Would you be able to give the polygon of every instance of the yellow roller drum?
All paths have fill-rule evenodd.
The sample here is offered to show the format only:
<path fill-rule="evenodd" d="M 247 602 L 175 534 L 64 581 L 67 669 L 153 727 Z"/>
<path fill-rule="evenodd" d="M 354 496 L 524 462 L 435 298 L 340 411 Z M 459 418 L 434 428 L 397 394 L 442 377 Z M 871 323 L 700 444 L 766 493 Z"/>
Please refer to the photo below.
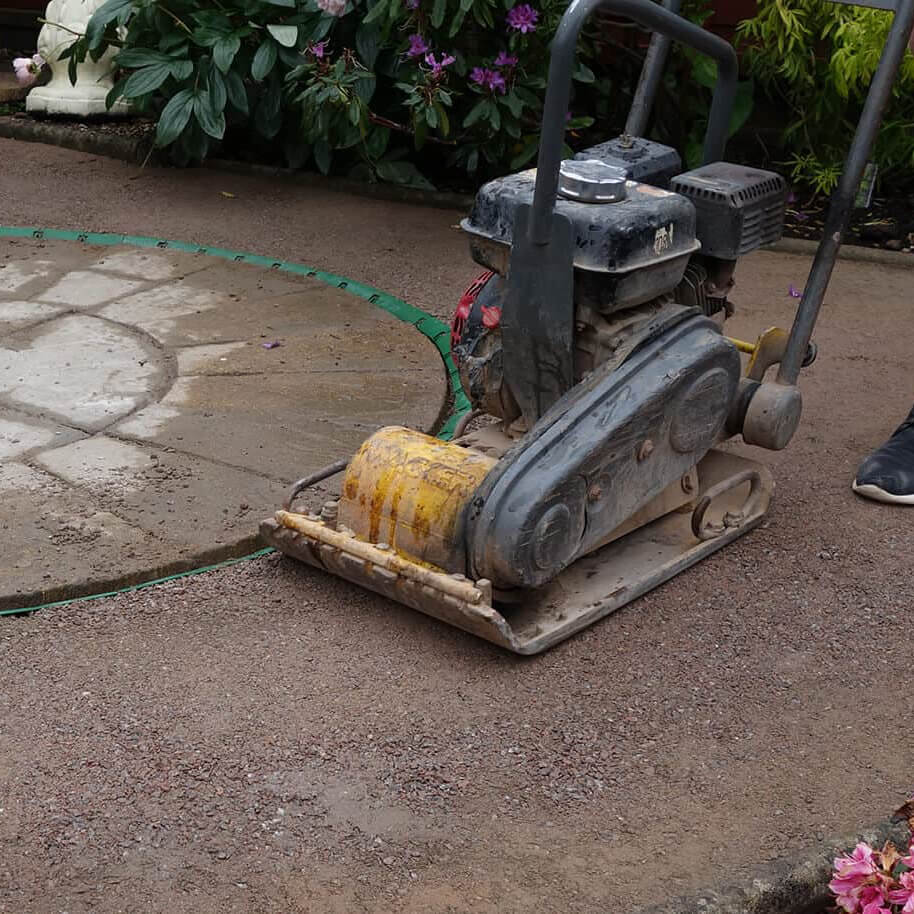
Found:
<path fill-rule="evenodd" d="M 349 464 L 343 483 L 337 524 L 350 528 L 359 538 L 375 544 L 385 543 L 402 554 L 453 573 L 466 573 L 466 561 L 460 519 L 464 507 L 496 461 L 480 453 L 401 427 L 388 427 L 380 430 L 366 440 Z"/>

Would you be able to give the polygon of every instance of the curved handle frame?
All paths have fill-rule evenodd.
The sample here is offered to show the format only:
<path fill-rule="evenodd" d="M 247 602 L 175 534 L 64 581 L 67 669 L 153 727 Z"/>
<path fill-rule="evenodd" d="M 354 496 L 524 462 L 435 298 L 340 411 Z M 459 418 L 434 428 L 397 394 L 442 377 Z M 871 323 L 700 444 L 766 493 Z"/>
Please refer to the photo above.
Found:
<path fill-rule="evenodd" d="M 627 17 L 648 29 L 682 43 L 713 58 L 717 62 L 718 72 L 704 145 L 703 163 L 707 164 L 722 158 L 737 85 L 738 63 L 734 49 L 728 42 L 649 0 L 572 0 L 562 17 L 552 43 L 546 96 L 543 115 L 534 197 L 528 231 L 529 240 L 536 245 L 547 245 L 551 236 L 551 219 L 557 191 L 567 112 L 578 36 L 587 18 L 600 6 Z"/>

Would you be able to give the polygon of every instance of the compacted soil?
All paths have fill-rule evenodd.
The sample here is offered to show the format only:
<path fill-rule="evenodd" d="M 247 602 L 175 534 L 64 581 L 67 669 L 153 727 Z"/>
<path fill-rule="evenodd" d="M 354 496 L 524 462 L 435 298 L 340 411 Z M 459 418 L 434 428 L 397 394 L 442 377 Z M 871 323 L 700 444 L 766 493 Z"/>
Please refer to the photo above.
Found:
<path fill-rule="evenodd" d="M 911 406 L 914 272 L 846 261 L 837 270 L 817 336 L 821 355 L 805 378 L 806 416 L 793 444 L 782 454 L 761 454 L 779 481 L 775 504 L 764 526 L 676 580 L 541 657 L 523 660 L 361 590 L 273 556 L 142 591 L 0 620 L 0 912 L 80 912 L 573 912 L 620 911 L 743 877 L 753 866 L 884 817 L 914 789 L 911 656 L 913 651 L 912 513 L 857 501 L 847 488 L 859 458 L 886 436 Z M 380 286 L 442 316 L 473 274 L 453 213 L 395 205 L 219 173 L 145 170 L 58 149 L 1 141 L 3 222 L 158 235 L 297 259 Z M 740 267 L 734 336 L 788 321 L 809 262 L 791 255 L 758 254 Z"/>

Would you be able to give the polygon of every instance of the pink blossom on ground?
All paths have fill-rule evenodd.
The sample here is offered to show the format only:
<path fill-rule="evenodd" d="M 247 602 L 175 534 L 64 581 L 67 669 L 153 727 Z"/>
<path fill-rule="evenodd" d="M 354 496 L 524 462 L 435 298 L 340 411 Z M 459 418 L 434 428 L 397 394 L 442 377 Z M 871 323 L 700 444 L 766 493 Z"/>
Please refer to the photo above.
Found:
<path fill-rule="evenodd" d="M 880 899 L 876 899 L 865 906 L 862 910 L 862 914 L 892 914 L 892 911 L 888 908 L 883 906 Z"/>
<path fill-rule="evenodd" d="M 834 858 L 834 878 L 829 884 L 829 888 L 835 896 L 838 906 L 850 914 L 857 914 L 863 905 L 869 906 L 884 899 L 882 893 L 873 883 L 877 868 L 873 850 L 868 844 L 860 842 L 850 856 Z M 875 909 L 865 914 L 879 914 Z"/>
<path fill-rule="evenodd" d="M 13 60 L 13 66 L 16 78 L 20 86 L 25 87 L 31 86 L 36 80 L 45 63 L 44 59 L 38 53 L 29 58 L 17 58 Z"/>
<path fill-rule="evenodd" d="M 888 892 L 888 899 L 891 903 L 903 905 L 901 909 L 901 914 L 914 914 L 914 871 L 909 871 L 902 873 L 898 879 L 898 885 L 901 887 Z M 911 858 L 902 858 L 903 862 Z"/>
<path fill-rule="evenodd" d="M 524 34 L 535 31 L 536 26 L 539 16 L 538 11 L 529 4 L 524 3 L 514 6 L 508 13 L 507 17 L 507 22 L 510 27 Z"/>
<path fill-rule="evenodd" d="M 421 56 L 430 51 L 430 48 L 420 34 L 414 34 L 409 36 L 409 47 L 407 51 L 407 55 L 412 58 Z"/>
<path fill-rule="evenodd" d="M 346 5 L 346 0 L 314 0 L 321 10 L 327 14 L 338 18 L 344 14 Z"/>

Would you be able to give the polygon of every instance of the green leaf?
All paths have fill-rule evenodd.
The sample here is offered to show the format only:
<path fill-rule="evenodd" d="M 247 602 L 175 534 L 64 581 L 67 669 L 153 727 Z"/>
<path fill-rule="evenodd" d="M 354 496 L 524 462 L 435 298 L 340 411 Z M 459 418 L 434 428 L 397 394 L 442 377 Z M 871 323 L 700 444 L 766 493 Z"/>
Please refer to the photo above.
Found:
<path fill-rule="evenodd" d="M 255 127 L 260 134 L 267 139 L 271 139 L 277 135 L 282 127 L 281 88 L 278 78 L 274 76 L 268 88 L 263 94 L 257 106 L 255 113 Z"/>
<path fill-rule="evenodd" d="M 510 162 L 510 169 L 517 169 L 522 167 L 531 161 L 536 154 L 539 146 L 537 135 L 529 135 L 522 143 L 521 149 Z"/>
<path fill-rule="evenodd" d="M 362 25 L 358 30 L 356 34 L 356 46 L 360 59 L 367 69 L 373 70 L 380 50 L 379 33 L 378 29 L 374 27 Z"/>
<path fill-rule="evenodd" d="M 142 48 L 129 48 L 119 52 L 115 60 L 116 65 L 121 68 L 134 69 L 161 64 L 169 64 L 174 60 L 171 56 L 160 51 Z"/>
<path fill-rule="evenodd" d="M 174 53 L 184 45 L 183 49 L 178 54 L 178 56 L 185 56 L 187 52 L 186 48 L 187 38 L 186 33 L 182 31 L 176 31 L 176 32 L 162 36 L 159 45 L 159 49 L 164 52 Z"/>
<path fill-rule="evenodd" d="M 450 122 L 445 108 L 438 103 L 435 107 L 439 118 L 440 124 L 439 132 L 445 137 L 450 134 Z"/>
<path fill-rule="evenodd" d="M 523 86 L 516 86 L 514 90 L 515 94 L 529 107 L 536 109 L 538 109 L 542 107 L 541 99 L 533 92 Z"/>
<path fill-rule="evenodd" d="M 493 130 L 498 131 L 501 126 L 501 116 L 497 105 L 493 101 L 490 105 L 487 110 L 489 122 Z"/>
<path fill-rule="evenodd" d="M 374 126 L 368 133 L 364 141 L 365 149 L 371 159 L 378 159 L 383 155 L 387 148 L 390 138 L 390 130 L 384 127 Z"/>
<path fill-rule="evenodd" d="M 703 55 L 696 54 L 692 62 L 692 79 L 700 85 L 708 88 L 713 89 L 716 83 L 717 75 L 717 67 L 713 60 Z"/>
<path fill-rule="evenodd" d="M 123 95 L 129 99 L 139 97 L 158 89 L 171 74 L 171 67 L 166 64 L 156 64 L 156 65 L 144 67 L 132 73 L 126 81 L 123 88 Z"/>
<path fill-rule="evenodd" d="M 228 73 L 234 59 L 241 46 L 241 39 L 235 34 L 219 38 L 213 47 L 213 59 L 215 64 L 222 73 Z"/>
<path fill-rule="evenodd" d="M 321 138 L 314 144 L 313 151 L 315 162 L 321 172 L 325 175 L 329 174 L 332 158 L 332 153 L 326 140 Z"/>
<path fill-rule="evenodd" d="M 191 60 L 174 60 L 170 67 L 172 76 L 179 82 L 188 78 L 193 72 L 194 66 Z"/>
<path fill-rule="evenodd" d="M 437 127 L 439 119 L 436 109 L 432 106 L 427 106 L 425 113 L 425 119 L 427 126 L 433 129 Z"/>
<path fill-rule="evenodd" d="M 251 68 L 252 77 L 259 82 L 263 80 L 272 70 L 276 62 L 277 54 L 276 45 L 271 38 L 265 38 L 258 48 L 253 60 Z"/>
<path fill-rule="evenodd" d="M 230 70 L 225 76 L 225 86 L 229 103 L 240 113 L 246 116 L 249 114 L 249 108 L 246 90 L 242 79 L 239 73 L 234 70 Z"/>
<path fill-rule="evenodd" d="M 296 7 L 296 0 L 265 0 L 265 2 L 281 7 L 294 8 Z"/>
<path fill-rule="evenodd" d="M 281 45 L 287 48 L 292 48 L 297 44 L 298 38 L 298 27 L 294 25 L 272 24 L 268 24 L 266 28 L 269 34 Z"/>
<path fill-rule="evenodd" d="M 479 153 L 478 148 L 473 148 L 467 157 L 467 169 L 468 173 L 472 173 L 476 171 L 478 167 Z"/>
<path fill-rule="evenodd" d="M 132 9 L 134 0 L 108 0 L 93 13 L 86 27 L 86 35 L 87 45 L 90 50 L 99 46 L 103 40 L 106 27 L 123 12 L 128 12 Z"/>
<path fill-rule="evenodd" d="M 311 34 L 311 40 L 315 42 L 322 40 L 330 31 L 335 21 L 335 17 L 326 16 L 322 16 L 313 30 Z"/>
<path fill-rule="evenodd" d="M 182 89 L 172 97 L 166 105 L 161 114 L 158 122 L 156 134 L 156 145 L 163 147 L 173 143 L 185 128 L 190 118 L 194 105 L 194 93 L 189 89 Z"/>
<path fill-rule="evenodd" d="M 480 119 L 486 111 L 488 104 L 488 99 L 484 98 L 473 107 L 464 119 L 463 124 L 464 127 L 470 127 Z"/>
<path fill-rule="evenodd" d="M 367 106 L 374 94 L 376 86 L 376 77 L 372 73 L 371 75 L 359 78 L 355 84 L 355 91 L 363 103 Z"/>
<path fill-rule="evenodd" d="M 116 82 L 107 95 L 105 101 L 106 108 L 110 110 L 114 104 L 124 93 L 124 87 L 127 81 L 125 77 Z"/>
<path fill-rule="evenodd" d="M 431 16 L 431 23 L 434 28 L 440 28 L 443 23 L 446 10 L 446 0 L 434 0 Z"/>
<path fill-rule="evenodd" d="M 226 123 L 223 111 L 215 112 L 209 93 L 201 92 L 194 95 L 193 106 L 193 112 L 204 132 L 215 139 L 221 139 L 224 135 Z"/>
<path fill-rule="evenodd" d="M 386 14 L 388 7 L 388 0 L 379 0 L 371 9 L 362 21 L 364 26 L 379 21 Z"/>
<path fill-rule="evenodd" d="M 510 92 L 501 98 L 502 104 L 509 109 L 512 115 L 517 118 L 521 115 L 523 108 L 523 103 L 517 95 L 513 92 Z"/>
<path fill-rule="evenodd" d="M 217 113 L 224 111 L 227 100 L 227 87 L 224 79 L 221 73 L 213 66 L 210 71 L 209 82 L 209 89 L 210 103 L 213 111 Z"/>
<path fill-rule="evenodd" d="M 428 190 L 436 190 L 435 186 L 425 178 L 413 163 L 406 161 L 383 161 L 378 163 L 376 167 L 378 175 L 382 180 L 396 184 Z"/>
<path fill-rule="evenodd" d="M 462 7 L 455 15 L 448 32 L 448 36 L 452 38 L 458 33 L 464 22 L 467 12 Z"/>
<path fill-rule="evenodd" d="M 579 61 L 573 75 L 573 79 L 578 82 L 585 83 L 593 83 L 596 78 L 592 70 L 585 64 Z"/>

